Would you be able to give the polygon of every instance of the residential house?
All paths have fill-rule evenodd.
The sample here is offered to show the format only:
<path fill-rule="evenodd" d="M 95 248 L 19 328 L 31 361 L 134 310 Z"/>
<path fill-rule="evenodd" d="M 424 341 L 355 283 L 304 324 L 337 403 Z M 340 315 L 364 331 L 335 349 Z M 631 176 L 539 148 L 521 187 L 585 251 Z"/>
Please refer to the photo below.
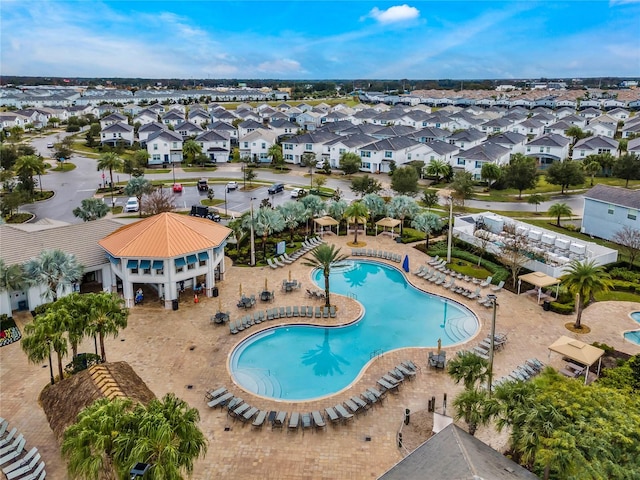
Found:
<path fill-rule="evenodd" d="M 376 131 L 371 133 L 370 135 L 377 139 L 381 140 L 386 138 L 390 138 L 414 134 L 416 130 L 412 127 L 407 126 L 403 125 L 394 125 L 392 126 L 385 126 L 380 128 Z"/>
<path fill-rule="evenodd" d="M 190 109 L 188 115 L 188 121 L 199 126 L 199 127 L 203 128 L 211 122 L 211 118 L 208 112 L 201 109 Z"/>
<path fill-rule="evenodd" d="M 412 133 L 408 135 L 422 143 L 428 143 L 433 142 L 437 140 L 448 143 L 448 138 L 451 134 L 449 131 L 433 127 L 426 127 L 422 129 Z"/>
<path fill-rule="evenodd" d="M 562 161 L 568 157 L 569 151 L 570 139 L 558 134 L 548 133 L 534 139 L 527 143 L 525 154 L 527 156 L 536 158 L 540 168 L 546 168 L 555 161 Z"/>
<path fill-rule="evenodd" d="M 303 129 L 308 131 L 312 131 L 318 129 L 322 124 L 324 120 L 325 115 L 324 113 L 314 112 L 309 110 L 304 112 L 300 114 L 296 117 L 296 123 Z"/>
<path fill-rule="evenodd" d="M 607 137 L 614 138 L 617 131 L 617 121 L 613 118 L 606 115 L 601 115 L 601 116 L 591 120 L 585 129 L 585 132 L 588 132 L 594 135 L 603 136 Z"/>
<path fill-rule="evenodd" d="M 478 145 L 487 139 L 487 134 L 473 128 L 468 130 L 465 130 L 456 132 L 449 136 L 447 139 L 448 142 L 455 145 L 461 150 L 469 149 Z"/>
<path fill-rule="evenodd" d="M 166 166 L 170 164 L 181 163 L 183 159 L 183 151 L 182 153 L 183 139 L 179 133 L 169 130 L 163 130 L 151 134 L 147 139 L 147 143 L 146 147 L 149 155 L 148 165 L 161 165 Z"/>
<path fill-rule="evenodd" d="M 575 108 L 573 108 L 566 106 L 568 107 L 562 107 L 555 111 L 555 114 L 556 118 L 561 119 L 570 115 L 574 115 L 577 113 L 576 112 Z"/>
<path fill-rule="evenodd" d="M 369 124 L 373 123 L 373 120 L 378 113 L 374 110 L 369 108 L 358 111 L 352 115 L 352 120 L 351 120 L 354 125 Z"/>
<path fill-rule="evenodd" d="M 278 135 L 275 131 L 264 128 L 259 128 L 239 138 L 239 152 L 241 158 L 250 158 L 252 162 L 261 163 L 269 163 L 273 160 L 269 154 L 269 149 L 276 143 Z"/>
<path fill-rule="evenodd" d="M 505 118 L 498 118 L 482 123 L 480 126 L 480 131 L 488 135 L 491 135 L 506 132 L 513 124 L 513 122 Z"/>
<path fill-rule="evenodd" d="M 235 113 L 236 117 L 244 121 L 249 121 L 251 120 L 256 122 L 262 124 L 262 119 L 260 115 L 252 110 L 248 109 L 236 109 Z"/>
<path fill-rule="evenodd" d="M 174 130 L 180 134 L 184 140 L 191 138 L 195 138 L 204 131 L 200 126 L 196 124 L 189 121 L 184 122 L 179 124 L 174 127 Z"/>
<path fill-rule="evenodd" d="M 633 117 L 625 123 L 622 129 L 622 138 L 630 138 L 640 135 L 640 117 Z"/>
<path fill-rule="evenodd" d="M 455 164 L 457 156 L 460 151 L 459 147 L 456 146 L 445 141 L 435 140 L 427 144 L 431 150 L 425 160 L 425 166 L 429 164 L 433 160 L 445 162 L 452 166 Z"/>
<path fill-rule="evenodd" d="M 128 124 L 128 119 L 126 116 L 116 112 L 117 113 L 112 113 L 102 118 L 100 121 L 101 130 L 103 130 L 107 127 L 116 123 L 121 123 Z"/>
<path fill-rule="evenodd" d="M 231 125 L 235 120 L 239 118 L 235 113 L 220 107 L 210 112 L 211 119 L 213 123 L 219 122 L 223 122 Z"/>
<path fill-rule="evenodd" d="M 428 144 L 424 144 L 408 137 L 395 137 L 378 141 L 362 147 L 359 150 L 359 154 L 362 160 L 361 166 L 361 170 L 373 173 L 386 173 L 390 172 L 390 166 L 393 161 L 397 167 L 412 161 L 425 161 L 432 150 Z"/>
<path fill-rule="evenodd" d="M 238 135 L 240 139 L 244 137 L 255 130 L 265 128 L 264 124 L 253 119 L 249 119 L 242 122 L 238 124 Z"/>
<path fill-rule="evenodd" d="M 545 125 L 543 122 L 537 120 L 531 119 L 527 119 L 519 123 L 514 124 L 510 127 L 510 131 L 517 133 L 527 135 L 530 139 L 541 135 L 544 133 Z"/>
<path fill-rule="evenodd" d="M 575 126 L 568 122 L 563 119 L 544 128 L 544 133 L 551 133 L 559 135 L 568 136 L 567 131 L 571 128 Z"/>
<path fill-rule="evenodd" d="M 446 114 L 440 111 L 437 111 L 429 115 L 429 116 L 423 123 L 423 127 L 432 127 L 451 130 L 455 129 L 456 122 L 453 120 Z"/>
<path fill-rule="evenodd" d="M 469 129 L 474 128 L 480 130 L 481 125 L 490 120 L 494 120 L 501 117 L 494 115 L 489 114 L 485 115 L 492 118 L 488 118 L 487 119 L 484 114 L 474 115 L 470 113 L 462 111 L 462 112 L 455 113 L 450 115 L 451 120 L 455 122 L 450 128 L 457 129 Z"/>
<path fill-rule="evenodd" d="M 608 110 L 607 115 L 614 118 L 618 121 L 623 121 L 629 118 L 630 118 L 630 112 L 627 110 L 623 108 L 615 108 L 609 111 Z"/>
<path fill-rule="evenodd" d="M 578 140 L 573 148 L 571 160 L 581 160 L 591 155 L 608 153 L 615 157 L 618 157 L 618 142 L 612 138 L 603 136 L 593 136 Z"/>
<path fill-rule="evenodd" d="M 299 127 L 285 118 L 285 119 L 272 120 L 269 124 L 270 129 L 274 131 L 278 136 L 278 138 L 295 135 L 297 132 Z"/>
<path fill-rule="evenodd" d="M 185 117 L 183 113 L 179 111 L 173 109 L 161 116 L 161 121 L 164 125 L 175 127 L 181 124 L 185 121 Z"/>
<path fill-rule="evenodd" d="M 614 99 L 608 99 L 604 100 L 603 105 L 602 105 L 605 110 L 622 109 L 622 108 L 626 107 L 626 102 L 620 100 Z"/>
<path fill-rule="evenodd" d="M 456 162 L 451 166 L 455 169 L 461 169 L 471 173 L 476 180 L 481 179 L 481 172 L 482 166 L 486 163 L 492 163 L 500 166 L 507 165 L 509 161 L 511 152 L 509 149 L 498 144 L 487 142 L 468 149 L 460 151 L 457 155 Z"/>
<path fill-rule="evenodd" d="M 128 145 L 132 145 L 134 141 L 134 128 L 126 123 L 117 122 L 109 125 L 101 130 L 100 135 L 101 144 L 114 146 L 120 143 L 123 143 Z"/>
<path fill-rule="evenodd" d="M 527 141 L 527 136 L 522 134 L 510 131 L 509 131 L 489 137 L 484 143 L 492 143 L 500 145 L 510 150 L 510 155 L 518 153 L 525 154 L 525 145 Z"/>
<path fill-rule="evenodd" d="M 207 130 L 198 135 L 195 140 L 201 147 L 202 153 L 208 157 L 209 161 L 214 163 L 223 162 L 229 162 L 231 155 L 231 141 L 229 132 L 221 130 L 214 131 L 212 130 Z"/>
<path fill-rule="evenodd" d="M 332 168 L 339 168 L 341 156 L 346 153 L 350 153 L 359 154 L 359 149 L 378 140 L 372 136 L 361 133 L 356 133 L 356 134 L 344 136 L 340 136 L 327 142 L 326 145 L 329 150 L 329 163 Z"/>
<path fill-rule="evenodd" d="M 216 121 L 208 126 L 208 129 L 220 133 L 224 133 L 228 134 L 231 140 L 232 144 L 236 144 L 238 140 L 238 130 L 232 125 L 228 123 L 221 121 Z"/>
<path fill-rule="evenodd" d="M 585 234 L 608 240 L 612 240 L 615 234 L 625 226 L 635 229 L 640 229 L 639 213 L 640 209 L 640 191 L 598 184 L 584 194 L 584 206 L 581 232 Z"/>
<path fill-rule="evenodd" d="M 0 124 L 3 129 L 8 130 L 15 126 L 22 128 L 29 123 L 32 123 L 30 118 L 20 114 L 13 112 L 0 112 Z"/>
<path fill-rule="evenodd" d="M 167 130 L 166 126 L 158 122 L 147 123 L 142 125 L 138 130 L 138 140 L 140 144 L 144 146 L 147 140 L 152 134 L 163 130 Z"/>
<path fill-rule="evenodd" d="M 595 118 L 601 115 L 603 113 L 602 112 L 599 107 L 600 105 L 599 100 L 597 103 L 597 107 L 595 108 L 591 107 L 587 108 L 582 108 L 584 102 L 581 102 L 581 109 L 578 113 L 578 116 L 584 117 L 587 121 L 591 119 Z"/>
<path fill-rule="evenodd" d="M 387 126 L 403 124 L 403 119 L 407 113 L 403 109 L 399 108 L 394 108 L 388 111 L 378 113 L 372 120 L 373 125 Z"/>
<path fill-rule="evenodd" d="M 158 114 L 153 110 L 149 108 L 146 108 L 140 111 L 139 111 L 137 115 L 133 118 L 133 124 L 139 123 L 141 125 L 145 125 L 157 122 L 158 120 Z"/>
<path fill-rule="evenodd" d="M 557 120 L 555 116 L 551 114 L 545 113 L 540 113 L 531 117 L 532 120 L 535 120 L 540 122 L 544 124 L 546 126 L 545 127 L 550 125 L 556 122 Z"/>
<path fill-rule="evenodd" d="M 306 153 L 313 154 L 317 161 L 324 161 L 329 159 L 329 147 L 325 144 L 341 136 L 327 131 L 317 131 L 306 133 L 289 138 L 282 142 L 283 153 L 285 162 L 298 165 L 301 163 L 302 156 Z"/>
<path fill-rule="evenodd" d="M 627 152 L 633 154 L 634 154 L 640 157 L 640 137 L 629 140 L 627 146 Z"/>

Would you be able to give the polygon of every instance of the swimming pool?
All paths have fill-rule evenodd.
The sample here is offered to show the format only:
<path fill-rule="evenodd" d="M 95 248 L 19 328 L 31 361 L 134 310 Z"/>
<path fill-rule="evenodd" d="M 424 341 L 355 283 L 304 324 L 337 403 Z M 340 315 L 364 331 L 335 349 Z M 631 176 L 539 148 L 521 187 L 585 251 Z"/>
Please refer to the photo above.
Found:
<path fill-rule="evenodd" d="M 629 331 L 624 333 L 624 338 L 629 341 L 640 345 L 640 330 L 636 330 L 634 331 Z M 640 323 L 640 311 L 630 313 L 630 317 L 637 322 Z"/>
<path fill-rule="evenodd" d="M 249 337 L 239 344 L 230 355 L 230 369 L 236 382 L 244 388 L 256 394 L 272 398 L 298 401 L 313 399 L 336 393 L 350 385 L 358 376 L 366 364 L 376 355 L 403 347 L 435 347 L 440 337 L 443 346 L 460 343 L 475 334 L 479 327 L 477 317 L 466 307 L 454 301 L 420 291 L 409 284 L 399 270 L 381 263 L 366 261 L 350 261 L 344 266 L 333 270 L 330 279 L 331 291 L 357 299 L 365 307 L 365 313 L 359 321 L 343 327 L 321 327 L 305 325 L 290 325 L 271 328 Z M 321 271 L 313 271 L 312 279 L 320 288 L 325 284 Z"/>

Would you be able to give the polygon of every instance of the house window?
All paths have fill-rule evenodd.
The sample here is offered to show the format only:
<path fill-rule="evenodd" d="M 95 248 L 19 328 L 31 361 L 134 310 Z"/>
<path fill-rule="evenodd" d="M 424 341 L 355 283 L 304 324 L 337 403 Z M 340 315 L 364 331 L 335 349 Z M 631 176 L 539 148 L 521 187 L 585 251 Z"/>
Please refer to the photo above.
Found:
<path fill-rule="evenodd" d="M 585 150 L 581 150 L 580 152 L 580 156 L 583 157 L 585 156 Z"/>
<path fill-rule="evenodd" d="M 549 153 L 550 153 L 550 147 L 546 147 L 546 152 Z"/>
<path fill-rule="evenodd" d="M 475 168 L 482 168 L 483 162 L 479 161 L 476 161 L 475 164 Z"/>
<path fill-rule="evenodd" d="M 192 270 L 195 269 L 196 265 L 197 264 L 188 264 L 187 266 L 188 270 Z"/>
<path fill-rule="evenodd" d="M 361 164 L 361 168 L 368 169 L 372 168 L 371 167 L 371 164 L 368 162 L 362 162 Z"/>
<path fill-rule="evenodd" d="M 457 161 L 457 165 L 463 165 L 464 167 L 465 163 L 465 160 L 462 158 L 458 158 Z"/>
<path fill-rule="evenodd" d="M 389 151 L 385 151 L 385 158 L 393 158 L 393 152 Z"/>
<path fill-rule="evenodd" d="M 264 149 L 266 148 L 266 144 L 264 142 L 261 144 L 261 148 Z"/>
<path fill-rule="evenodd" d="M 284 156 L 285 160 L 289 160 L 293 161 L 293 155 L 289 154 L 285 154 Z"/>
<path fill-rule="evenodd" d="M 540 147 L 540 153 L 544 153 L 544 147 Z"/>
<path fill-rule="evenodd" d="M 339 149 L 339 154 L 341 155 L 345 153 L 346 153 L 346 149 L 342 148 Z"/>
<path fill-rule="evenodd" d="M 244 148 L 249 148 L 249 142 L 243 142 L 244 144 Z"/>
<path fill-rule="evenodd" d="M 370 158 L 371 156 L 371 152 L 369 151 L 361 151 L 361 157 Z"/>
<path fill-rule="evenodd" d="M 305 144 L 305 150 L 310 151 L 314 148 L 313 147 L 312 144 Z"/>
<path fill-rule="evenodd" d="M 407 155 L 407 160 L 410 161 L 412 160 L 412 155 L 413 154 L 409 153 Z M 419 157 L 419 154 L 417 154 L 417 157 Z"/>
<path fill-rule="evenodd" d="M 175 148 L 173 149 L 177 148 L 177 142 L 172 142 L 172 148 Z"/>
<path fill-rule="evenodd" d="M 153 150 L 158 150 L 158 144 L 153 144 Z"/>
<path fill-rule="evenodd" d="M 613 215 L 614 213 L 614 206 L 612 205 L 608 205 L 608 213 L 609 215 Z"/>
<path fill-rule="evenodd" d="M 285 149 L 283 150 L 293 150 L 293 145 L 291 144 L 284 144 L 283 148 Z"/>
<path fill-rule="evenodd" d="M 635 221 L 637 218 L 637 210 L 633 209 L 629 209 L 627 214 L 627 218 Z"/>
<path fill-rule="evenodd" d="M 531 147 L 527 147 L 527 152 L 531 152 Z"/>

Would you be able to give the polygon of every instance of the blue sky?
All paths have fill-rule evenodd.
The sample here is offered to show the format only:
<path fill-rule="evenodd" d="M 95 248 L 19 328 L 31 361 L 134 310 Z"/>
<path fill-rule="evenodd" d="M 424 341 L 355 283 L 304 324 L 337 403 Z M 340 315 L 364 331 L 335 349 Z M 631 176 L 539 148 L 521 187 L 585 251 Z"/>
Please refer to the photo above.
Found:
<path fill-rule="evenodd" d="M 164 1 L 0 0 L 1 73 L 5 75 L 172 78 L 391 79 L 439 79 L 640 76 L 640 0 L 580 1 L 525 0 L 481 1 L 321 1 L 301 0 L 281 1 Z"/>

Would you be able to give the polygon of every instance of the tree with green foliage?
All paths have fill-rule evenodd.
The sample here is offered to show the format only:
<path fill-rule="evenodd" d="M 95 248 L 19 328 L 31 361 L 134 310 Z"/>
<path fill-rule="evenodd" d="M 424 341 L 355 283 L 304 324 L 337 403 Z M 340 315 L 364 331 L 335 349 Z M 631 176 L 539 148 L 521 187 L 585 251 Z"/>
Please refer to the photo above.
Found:
<path fill-rule="evenodd" d="M 567 136 L 572 138 L 571 149 L 573 149 L 573 147 L 576 143 L 579 140 L 588 136 L 580 127 L 574 125 L 574 126 L 568 128 L 566 132 L 565 131 L 566 136 Z"/>
<path fill-rule="evenodd" d="M 267 151 L 268 156 L 271 158 L 272 165 L 282 170 L 284 163 L 284 158 L 282 150 L 282 146 L 276 143 L 272 144 Z"/>
<path fill-rule="evenodd" d="M 105 170 L 109 170 L 110 186 L 112 192 L 114 185 L 113 181 L 113 170 L 120 170 L 123 164 L 122 160 L 116 153 L 112 152 L 105 152 L 99 157 L 97 164 L 97 171 Z"/>
<path fill-rule="evenodd" d="M 50 249 L 41 251 L 39 255 L 26 261 L 23 268 L 25 275 L 30 285 L 37 286 L 45 286 L 45 290 L 42 294 L 43 298 L 53 301 L 57 300 L 63 286 L 68 288 L 71 284 L 78 281 L 82 278 L 83 268 L 74 255 L 65 252 L 59 249 Z"/>
<path fill-rule="evenodd" d="M 7 265 L 4 259 L 0 258 L 0 292 L 6 291 L 11 292 L 18 290 L 22 290 L 28 284 L 22 265 L 18 264 Z"/>
<path fill-rule="evenodd" d="M 453 405 L 456 411 L 455 419 L 463 419 L 467 425 L 469 434 L 474 436 L 477 430 L 478 426 L 487 424 L 490 419 L 490 415 L 486 408 L 488 396 L 488 392 L 484 390 L 469 389 L 465 389 L 454 398 Z"/>
<path fill-rule="evenodd" d="M 447 367 L 447 372 L 452 378 L 456 384 L 462 382 L 466 390 L 475 390 L 487 380 L 489 372 L 489 365 L 486 360 L 471 352 L 466 351 L 462 351 L 448 362 Z"/>
<path fill-rule="evenodd" d="M 10 134 L 9 139 L 11 142 L 16 143 L 20 141 L 24 133 L 24 129 L 21 126 L 17 125 L 13 125 L 9 130 Z"/>
<path fill-rule="evenodd" d="M 62 321 L 58 312 L 52 311 L 48 311 L 37 316 L 29 323 L 24 326 L 24 334 L 21 340 L 21 345 L 22 349 L 27 355 L 29 362 L 37 364 L 48 358 L 51 376 L 51 385 L 55 382 L 53 375 L 51 357 L 51 348 L 55 351 L 57 355 L 58 374 L 61 381 L 64 375 L 62 362 L 62 358 L 67 352 L 67 342 L 64 336 L 64 331 L 61 327 Z"/>
<path fill-rule="evenodd" d="M 536 160 L 533 158 L 527 157 L 522 154 L 518 153 L 512 156 L 509 164 L 505 169 L 503 175 L 506 185 L 519 191 L 519 199 L 522 199 L 522 191 L 535 188 L 537 184 L 537 169 Z"/>
<path fill-rule="evenodd" d="M 73 215 L 78 218 L 81 218 L 84 222 L 96 220 L 105 217 L 109 211 L 109 207 L 101 199 L 92 197 L 81 201 L 81 206 L 73 209 Z"/>
<path fill-rule="evenodd" d="M 299 202 L 290 200 L 276 207 L 282 216 L 286 228 L 288 228 L 290 233 L 290 242 L 293 242 L 293 235 L 296 227 L 305 220 L 305 208 L 303 204 Z"/>
<path fill-rule="evenodd" d="M 559 202 L 550 206 L 548 213 L 549 216 L 556 217 L 557 220 L 556 225 L 560 228 L 560 221 L 561 217 L 568 217 L 570 218 L 572 214 L 572 210 L 569 205 L 563 202 Z"/>
<path fill-rule="evenodd" d="M 494 163 L 483 163 L 481 170 L 481 178 L 487 182 L 487 188 L 489 189 L 491 188 L 491 184 L 500 179 L 502 175 L 502 168 Z"/>
<path fill-rule="evenodd" d="M 339 160 L 339 167 L 346 175 L 350 175 L 358 172 L 361 166 L 361 159 L 356 153 L 350 152 L 346 152 L 341 154 Z"/>
<path fill-rule="evenodd" d="M 435 159 L 432 159 L 426 167 L 426 171 L 427 175 L 435 177 L 435 183 L 439 183 L 440 179 L 446 177 L 448 173 L 448 169 L 449 165 L 447 162 Z"/>
<path fill-rule="evenodd" d="M 420 208 L 415 200 L 409 196 L 401 195 L 393 197 L 387 206 L 387 210 L 389 215 L 398 219 L 401 221 L 401 229 L 400 233 L 402 237 L 405 218 L 413 218 L 420 212 Z"/>
<path fill-rule="evenodd" d="M 128 174 L 134 177 L 140 177 L 144 175 L 144 171 L 147 165 L 149 157 L 147 150 L 141 149 L 134 152 L 133 156 L 127 158 L 123 160 L 123 165 L 122 169 L 124 173 Z"/>
<path fill-rule="evenodd" d="M 70 294 L 62 297 L 47 306 L 47 313 L 56 313 L 58 330 L 60 329 L 67 333 L 68 340 L 71 347 L 72 355 L 75 358 L 78 354 L 78 346 L 88 333 L 88 325 L 87 321 L 88 307 L 87 299 L 90 297 L 74 292 Z"/>
<path fill-rule="evenodd" d="M 537 215 L 538 211 L 538 207 L 542 202 L 546 201 L 546 197 L 543 195 L 539 193 L 535 193 L 530 195 L 527 199 L 527 203 L 533 205 L 535 205 L 535 212 Z"/>
<path fill-rule="evenodd" d="M 564 194 L 566 189 L 572 186 L 581 185 L 585 182 L 584 171 L 581 162 L 566 159 L 560 162 L 555 162 L 546 170 L 546 179 L 548 183 L 561 186 L 561 194 Z"/>
<path fill-rule="evenodd" d="M 610 275 L 605 271 L 603 267 L 595 264 L 595 261 L 587 261 L 581 262 L 577 260 L 572 260 L 565 269 L 565 273 L 561 278 L 562 283 L 573 295 L 577 295 L 578 299 L 576 307 L 577 313 L 577 317 L 574 326 L 577 330 L 581 328 L 581 318 L 584 307 L 586 301 L 590 301 L 596 294 L 608 291 L 612 284 Z"/>
<path fill-rule="evenodd" d="M 325 302 L 325 306 L 327 307 L 331 306 L 330 299 L 330 273 L 332 268 L 348 259 L 349 255 L 341 254 L 341 249 L 332 244 L 322 244 L 310 252 L 311 257 L 302 263 L 306 266 L 322 270 L 324 278 Z"/>
<path fill-rule="evenodd" d="M 384 215 L 386 212 L 386 205 L 384 199 L 375 193 L 368 193 L 362 197 L 362 202 L 366 207 L 368 211 L 369 215 L 369 219 L 371 223 L 371 227 L 373 228 L 373 222 L 376 217 Z"/>
<path fill-rule="evenodd" d="M 15 170 L 19 179 L 18 188 L 27 194 L 30 199 L 34 197 L 36 182 L 34 178 L 35 175 L 40 175 L 45 172 L 46 168 L 42 157 L 35 155 L 28 155 L 24 156 L 20 156 L 15 163 Z"/>
<path fill-rule="evenodd" d="M 360 221 L 361 217 L 366 219 L 369 213 L 367 208 L 365 204 L 361 201 L 353 201 L 345 211 L 344 215 L 349 219 L 352 219 L 355 224 L 354 237 L 354 245 L 357 246 L 358 244 L 358 234 Z M 366 231 L 366 225 L 365 227 L 365 233 Z"/>
<path fill-rule="evenodd" d="M 266 259 L 266 244 L 268 237 L 274 233 L 283 231 L 286 225 L 283 217 L 279 210 L 277 210 L 270 208 L 262 208 L 262 207 L 257 210 L 255 217 L 254 228 L 257 235 L 261 236 L 262 240 L 263 259 Z"/>
<path fill-rule="evenodd" d="M 183 153 L 186 159 L 188 164 L 194 164 L 196 156 L 202 153 L 202 148 L 200 144 L 193 139 L 187 139 L 183 144 Z"/>
<path fill-rule="evenodd" d="M 429 245 L 429 238 L 432 233 L 441 229 L 441 220 L 439 216 L 431 212 L 421 212 L 413 219 L 411 224 L 413 228 L 420 231 L 425 233 L 425 239 L 426 243 L 425 247 L 428 251 Z"/>
<path fill-rule="evenodd" d="M 472 174 L 466 171 L 459 171 L 454 174 L 452 182 L 450 186 L 453 191 L 453 197 L 463 205 L 466 200 L 472 197 L 474 190 L 474 182 Z"/>
<path fill-rule="evenodd" d="M 422 201 L 426 207 L 430 210 L 439 204 L 439 196 L 436 191 L 425 189 L 423 192 L 423 196 Z"/>
<path fill-rule="evenodd" d="M 321 198 L 318 195 L 310 194 L 302 198 L 300 201 L 305 207 L 305 212 L 306 230 L 309 234 L 309 220 L 318 216 L 325 210 L 325 204 Z"/>
<path fill-rule="evenodd" d="M 143 177 L 132 177 L 128 182 L 124 189 L 125 195 L 130 196 L 135 196 L 138 200 L 140 206 L 139 211 L 139 215 L 141 218 L 143 212 L 142 203 L 142 197 L 152 192 L 154 188 L 151 182 Z"/>
<path fill-rule="evenodd" d="M 418 174 L 413 166 L 404 166 L 396 168 L 391 179 L 391 188 L 399 194 L 402 195 L 415 195 L 418 191 L 418 181 L 419 179 Z"/>
<path fill-rule="evenodd" d="M 338 226 L 338 234 L 339 232 L 340 224 L 344 219 L 345 213 L 349 205 L 345 200 L 340 199 L 336 200 L 333 199 L 326 202 L 326 210 L 328 215 L 339 222 Z"/>
<path fill-rule="evenodd" d="M 593 186 L 594 184 L 594 176 L 601 172 L 602 168 L 601 164 L 597 160 L 587 157 L 583 164 L 583 168 L 586 174 L 590 176 L 590 185 Z"/>
<path fill-rule="evenodd" d="M 630 153 L 628 153 L 618 158 L 613 167 L 613 175 L 619 178 L 625 179 L 625 188 L 628 188 L 629 180 L 634 179 L 640 179 L 640 156 Z"/>
<path fill-rule="evenodd" d="M 101 358 L 103 362 L 107 362 L 104 341 L 107 336 L 117 337 L 120 330 L 126 328 L 129 314 L 129 310 L 125 305 L 125 301 L 116 294 L 107 292 L 85 294 L 85 300 L 87 303 L 87 322 L 89 334 L 97 336 L 99 340 Z"/>
<path fill-rule="evenodd" d="M 367 175 L 354 177 L 351 181 L 351 189 L 354 193 L 359 194 L 361 198 L 368 194 L 374 194 L 378 192 L 382 189 L 381 183 L 376 179 Z"/>

